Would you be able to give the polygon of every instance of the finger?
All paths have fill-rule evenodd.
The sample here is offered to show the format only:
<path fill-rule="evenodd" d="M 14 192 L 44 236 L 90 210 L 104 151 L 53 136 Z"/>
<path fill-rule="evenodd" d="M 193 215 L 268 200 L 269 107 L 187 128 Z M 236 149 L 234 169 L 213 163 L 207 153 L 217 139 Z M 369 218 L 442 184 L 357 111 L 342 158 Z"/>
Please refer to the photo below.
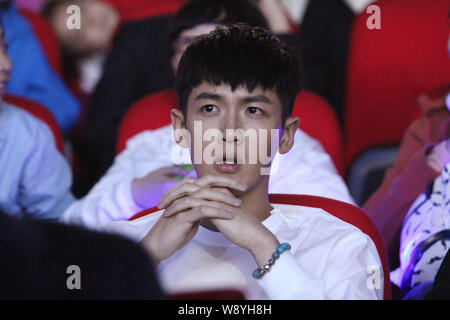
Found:
<path fill-rule="evenodd" d="M 178 184 L 167 191 L 164 195 L 160 200 L 158 204 L 158 208 L 161 209 L 166 208 L 171 203 L 176 200 L 186 195 L 194 192 L 199 190 L 201 188 L 197 185 L 187 180 L 189 179 L 196 180 L 188 177 Z"/>
<path fill-rule="evenodd" d="M 178 191 L 181 193 L 175 194 L 173 193 L 167 197 L 161 205 L 168 209 L 170 208 L 169 206 L 174 204 L 177 201 L 179 201 L 189 193 L 189 196 L 190 197 L 219 202 L 232 206 L 237 207 L 241 205 L 242 201 L 234 196 L 228 189 L 224 188 L 219 188 L 215 189 L 209 188 L 201 188 L 197 189 L 186 186 Z M 194 192 L 188 192 L 192 190 Z"/>
<path fill-rule="evenodd" d="M 170 217 L 184 211 L 195 208 L 201 206 L 206 206 L 213 207 L 219 209 L 223 209 L 230 212 L 233 212 L 235 208 L 229 205 L 220 202 L 212 201 L 191 197 L 184 197 L 186 198 L 179 199 L 173 202 L 164 212 L 164 217 Z"/>
<path fill-rule="evenodd" d="M 248 187 L 244 185 L 229 177 L 223 176 L 206 175 L 197 180 L 197 184 L 203 187 L 225 187 L 234 189 L 242 191 L 245 191 Z"/>
<path fill-rule="evenodd" d="M 204 218 L 209 218 L 226 219 L 228 220 L 233 218 L 234 216 L 233 212 L 221 208 L 213 207 L 206 205 L 201 205 L 203 206 L 198 206 L 191 210 L 180 213 L 176 218 L 181 219 L 189 223 L 194 223 Z"/>
<path fill-rule="evenodd" d="M 196 192 L 192 193 L 191 196 L 195 198 L 200 198 L 205 200 L 222 202 L 222 203 L 237 207 L 241 205 L 242 201 L 234 196 L 228 189 L 224 188 L 217 189 L 209 188 L 202 188 Z"/>

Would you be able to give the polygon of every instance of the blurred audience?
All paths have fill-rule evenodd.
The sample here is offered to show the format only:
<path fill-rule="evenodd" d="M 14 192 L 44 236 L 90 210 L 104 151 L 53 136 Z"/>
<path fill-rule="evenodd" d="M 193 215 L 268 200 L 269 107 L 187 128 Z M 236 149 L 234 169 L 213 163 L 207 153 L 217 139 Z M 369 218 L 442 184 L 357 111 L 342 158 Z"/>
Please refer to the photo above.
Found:
<path fill-rule="evenodd" d="M 11 62 L 6 51 L 7 45 L 4 35 L 9 26 L 0 18 L 0 151 L 0 211 L 19 218 L 42 219 L 57 219 L 61 214 L 74 199 L 70 191 L 72 180 L 71 170 L 67 162 L 62 155 L 56 148 L 53 136 L 49 128 L 40 120 L 23 110 L 2 101 L 10 80 L 12 68 Z M 20 68 L 20 62 L 16 61 L 14 68 Z"/>
<path fill-rule="evenodd" d="M 115 127 L 119 124 L 124 111 L 137 99 L 148 93 L 155 92 L 170 87 L 174 79 L 166 57 L 164 32 L 160 32 L 166 29 L 170 13 L 176 10 L 179 0 L 165 1 L 157 1 L 160 6 L 156 6 L 154 1 L 135 0 L 131 1 L 114 1 L 86 0 L 66 1 L 51 0 L 43 7 L 43 14 L 53 28 L 61 44 L 63 55 L 63 67 L 67 82 L 82 102 L 83 108 L 80 121 L 72 137 L 72 141 L 81 167 L 81 180 L 90 181 L 87 187 L 76 187 L 78 194 L 84 194 L 111 164 L 117 131 Z M 66 27 L 66 21 L 69 16 L 66 12 L 67 7 L 74 4 L 80 6 L 82 28 L 71 30 Z"/>
<path fill-rule="evenodd" d="M 78 119 L 79 113 L 79 103 L 67 88 L 61 79 L 52 70 L 46 58 L 40 45 L 27 21 L 20 14 L 12 1 L 2 1 L 0 4 L 0 13 L 3 23 L 7 27 L 4 33 L 8 45 L 7 50 L 14 66 L 6 92 L 10 94 L 20 95 L 40 103 L 50 110 L 63 131 L 68 132 Z"/>
<path fill-rule="evenodd" d="M 138 24 L 139 28 L 129 26 L 136 22 L 142 22 L 156 16 L 172 14 L 184 0 L 170 0 L 166 1 L 158 0 L 149 1 L 145 0 L 122 1 L 118 0 L 47 0 L 42 9 L 42 13 L 52 27 L 62 47 L 65 66 L 65 72 L 69 80 L 75 81 L 74 85 L 79 85 L 82 92 L 89 95 L 94 91 L 96 85 L 102 74 L 106 56 L 118 46 L 119 40 L 137 33 L 141 37 L 146 37 L 153 32 L 161 30 L 148 24 Z M 80 15 L 81 29 L 69 29 L 66 24 L 70 14 L 67 10 L 72 4 L 80 7 Z"/>
<path fill-rule="evenodd" d="M 164 193 L 171 187 L 180 182 L 180 178 L 193 174 L 189 169 L 176 165 L 177 158 L 184 165 L 191 165 L 190 156 L 174 141 L 172 125 L 168 125 L 156 130 L 143 132 L 130 139 L 125 150 L 116 157 L 113 165 L 85 197 L 75 202 L 62 216 L 62 221 L 95 227 L 112 220 L 126 220 L 136 213 L 146 208 L 155 206 Z M 272 173 L 268 192 L 275 193 L 305 194 L 323 196 L 351 203 L 353 201 L 343 180 L 337 173 L 329 156 L 323 150 L 321 144 L 301 130 L 296 131 L 294 148 L 286 155 L 278 155 L 278 171 Z M 186 3 L 175 15 L 169 27 L 168 38 L 172 45 L 170 61 L 175 73 L 181 56 L 191 41 L 197 36 L 208 33 L 217 27 L 237 21 L 267 28 L 267 22 L 263 15 L 250 2 L 239 0 L 218 1 L 206 0 L 197 0 Z M 287 42 L 296 40 L 285 34 L 278 36 Z"/>
<path fill-rule="evenodd" d="M 447 250 L 450 245 L 450 237 L 445 230 L 450 229 L 450 222 L 448 212 L 449 195 L 450 133 L 450 114 L 444 98 L 432 99 L 426 96 L 422 96 L 419 101 L 422 105 L 422 110 L 428 110 L 421 118 L 413 122 L 409 127 L 403 138 L 396 161 L 393 167 L 388 170 L 381 186 L 370 198 L 364 206 L 365 210 L 378 225 L 387 245 L 391 255 L 399 254 L 400 267 L 391 273 L 391 281 L 405 292 L 414 287 L 426 282 L 432 282 Z"/>

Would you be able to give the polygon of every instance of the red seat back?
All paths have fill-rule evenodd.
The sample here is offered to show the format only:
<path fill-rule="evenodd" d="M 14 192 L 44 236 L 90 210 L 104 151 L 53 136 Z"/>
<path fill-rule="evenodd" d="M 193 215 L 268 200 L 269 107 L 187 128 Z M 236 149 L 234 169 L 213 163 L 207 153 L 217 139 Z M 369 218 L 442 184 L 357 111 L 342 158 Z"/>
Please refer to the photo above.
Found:
<path fill-rule="evenodd" d="M 375 4 L 380 7 L 381 19 L 381 29 L 369 30 L 366 25 L 369 14 L 364 12 L 355 19 L 352 31 L 348 64 L 345 115 L 345 160 L 347 166 L 361 152 L 368 148 L 399 143 L 417 108 L 417 99 L 420 94 L 444 83 L 450 83 L 450 66 L 447 45 L 450 29 L 448 14 L 449 0 L 378 0 Z"/>
<path fill-rule="evenodd" d="M 301 119 L 300 126 L 303 130 L 314 138 L 320 141 L 325 150 L 331 157 L 338 171 L 342 174 L 343 166 L 343 149 L 341 133 L 338 122 L 333 110 L 325 100 L 316 94 L 303 90 L 296 99 L 292 116 L 297 116 Z M 171 123 L 170 114 L 170 110 L 178 106 L 176 92 L 172 89 L 149 95 L 136 102 L 127 112 L 120 126 L 116 151 L 119 153 L 125 148 L 127 140 L 139 133 L 146 130 L 153 130 Z"/>
<path fill-rule="evenodd" d="M 324 149 L 330 156 L 336 168 L 342 176 L 344 171 L 343 145 L 341 129 L 336 114 L 327 101 L 320 96 L 310 91 L 302 90 L 295 102 L 292 116 L 296 116 L 300 118 L 300 128 L 312 137 L 318 140 L 322 145 Z"/>
<path fill-rule="evenodd" d="M 269 199 L 271 203 L 303 206 L 316 208 L 320 208 L 339 219 L 355 226 L 372 239 L 378 251 L 384 272 L 384 300 L 391 300 L 391 290 L 389 270 L 389 266 L 386 247 L 379 231 L 374 223 L 364 211 L 357 207 L 340 201 L 321 197 L 305 195 L 277 194 L 270 194 Z M 138 213 L 128 220 L 131 221 L 160 210 L 156 207 L 153 207 Z"/>
<path fill-rule="evenodd" d="M 53 116 L 48 110 L 40 104 L 34 101 L 21 97 L 7 94 L 3 98 L 4 101 L 9 103 L 24 110 L 25 110 L 37 118 L 43 121 L 49 128 L 53 134 L 55 141 L 56 146 L 59 151 L 64 155 L 63 140 L 63 136 L 61 131 L 56 121 Z"/>
<path fill-rule="evenodd" d="M 59 44 L 55 35 L 51 27 L 44 18 L 37 14 L 31 11 L 24 9 L 20 9 L 21 14 L 30 24 L 34 33 L 39 41 L 52 69 L 59 75 L 63 74 L 62 73 L 61 60 L 61 56 Z"/>
<path fill-rule="evenodd" d="M 116 150 L 116 153 L 119 153 L 126 148 L 126 142 L 135 135 L 146 130 L 154 130 L 167 125 L 171 123 L 170 112 L 171 108 L 178 108 L 178 103 L 175 91 L 170 89 L 155 94 L 151 94 L 141 99 L 130 107 L 130 108 L 126 113 L 120 125 Z"/>

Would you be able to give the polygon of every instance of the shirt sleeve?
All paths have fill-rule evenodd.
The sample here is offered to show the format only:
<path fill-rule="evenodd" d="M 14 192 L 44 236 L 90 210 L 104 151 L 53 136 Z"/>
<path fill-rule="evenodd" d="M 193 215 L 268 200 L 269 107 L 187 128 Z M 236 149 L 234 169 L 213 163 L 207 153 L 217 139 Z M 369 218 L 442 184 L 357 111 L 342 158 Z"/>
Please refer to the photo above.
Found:
<path fill-rule="evenodd" d="M 83 198 L 76 201 L 65 211 L 60 220 L 64 223 L 82 225 L 94 229 L 101 225 L 114 221 L 126 220 L 135 214 L 143 210 L 135 202 L 132 195 L 131 190 L 132 183 L 135 177 L 132 150 L 124 150 L 116 159 L 113 165 L 88 194 Z"/>
<path fill-rule="evenodd" d="M 131 188 L 134 179 L 143 177 L 149 173 L 155 170 L 172 164 L 172 146 L 176 144 L 168 139 L 171 135 L 172 131 L 171 127 L 167 126 L 156 130 L 148 130 L 137 135 L 127 141 L 126 149 L 116 156 L 114 163 L 105 174 L 86 196 L 72 204 L 66 211 L 61 218 L 61 222 L 83 225 L 92 228 L 96 228 L 101 225 L 114 221 L 120 221 L 127 220 L 135 214 L 145 209 L 136 204 L 132 195 Z"/>
<path fill-rule="evenodd" d="M 360 232 L 354 231 L 336 237 L 331 250 L 318 251 L 318 269 L 323 260 L 325 264 L 320 277 L 311 275 L 301 264 L 301 252 L 284 252 L 272 267 L 272 269 L 258 281 L 261 286 L 271 300 L 320 300 L 324 299 L 341 300 L 351 300 L 356 299 L 360 300 L 383 299 L 383 273 L 378 253 L 371 239 Z M 375 278 L 373 284 L 371 281 L 372 271 Z"/>
<path fill-rule="evenodd" d="M 33 130 L 34 140 L 30 151 L 25 162 L 21 180 L 19 195 L 19 200 L 20 204 L 27 216 L 36 219 L 57 219 L 64 211 L 75 199 L 70 191 L 72 180 L 72 176 L 70 168 L 67 162 L 57 149 L 56 149 L 52 134 L 45 124 L 39 123 L 36 130 Z"/>

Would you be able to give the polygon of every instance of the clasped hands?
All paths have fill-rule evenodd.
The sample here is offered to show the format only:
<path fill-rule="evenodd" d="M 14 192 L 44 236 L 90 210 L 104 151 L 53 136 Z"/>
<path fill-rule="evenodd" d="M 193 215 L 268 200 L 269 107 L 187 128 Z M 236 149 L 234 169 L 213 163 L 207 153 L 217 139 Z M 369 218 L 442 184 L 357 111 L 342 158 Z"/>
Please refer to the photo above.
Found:
<path fill-rule="evenodd" d="M 201 223 L 206 225 L 208 222 L 233 243 L 249 251 L 258 265 L 263 265 L 270 258 L 272 253 L 278 246 L 279 242 L 272 232 L 268 229 L 245 207 L 240 199 L 236 198 L 230 190 L 234 190 L 238 192 L 245 192 L 247 187 L 228 177 L 207 175 L 198 179 L 187 177 L 178 184 L 167 191 L 160 201 L 158 207 L 165 210 L 153 227 L 144 238 L 141 243 L 158 263 L 167 258 L 186 245 L 196 234 Z"/>

